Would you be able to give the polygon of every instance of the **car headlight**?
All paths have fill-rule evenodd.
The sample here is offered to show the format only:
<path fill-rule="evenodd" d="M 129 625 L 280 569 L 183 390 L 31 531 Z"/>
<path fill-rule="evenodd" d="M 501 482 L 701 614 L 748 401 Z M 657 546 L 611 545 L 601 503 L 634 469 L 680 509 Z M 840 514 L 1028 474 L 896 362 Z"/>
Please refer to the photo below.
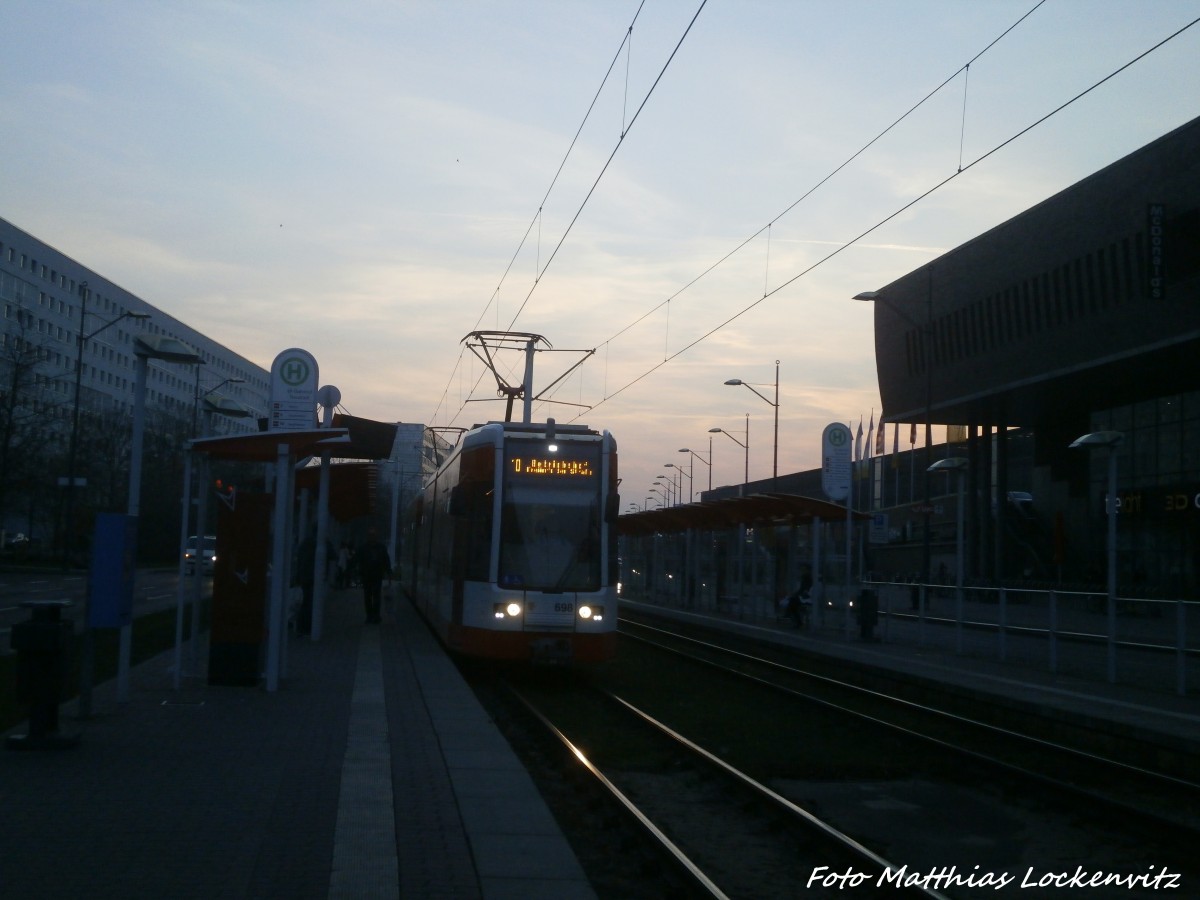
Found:
<path fill-rule="evenodd" d="M 508 601 L 494 604 L 493 611 L 494 617 L 498 619 L 503 619 L 507 617 L 511 617 L 515 618 L 521 614 L 522 610 L 521 604 L 516 601 Z"/>

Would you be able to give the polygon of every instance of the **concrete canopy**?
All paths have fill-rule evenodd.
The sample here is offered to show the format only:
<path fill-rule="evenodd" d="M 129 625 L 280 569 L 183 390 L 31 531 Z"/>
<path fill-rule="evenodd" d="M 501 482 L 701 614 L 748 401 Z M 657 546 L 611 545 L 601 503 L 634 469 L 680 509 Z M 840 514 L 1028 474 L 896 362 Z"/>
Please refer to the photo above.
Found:
<path fill-rule="evenodd" d="M 275 431 L 199 439 L 192 441 L 190 446 L 193 451 L 206 453 L 215 459 L 255 462 L 275 462 L 279 444 L 287 444 L 291 457 L 300 458 L 313 455 L 327 448 L 341 458 L 359 458 L 350 455 L 355 450 L 348 429 L 336 428 L 293 431 Z"/>
<path fill-rule="evenodd" d="M 824 521 L 843 521 L 847 516 L 846 506 L 823 500 L 790 494 L 762 493 L 744 497 L 726 498 L 623 515 L 617 520 L 618 533 L 622 535 L 642 535 L 698 529 L 720 529 L 748 525 L 807 523 L 818 517 Z M 854 511 L 853 518 L 857 521 L 869 520 L 870 515 Z"/>

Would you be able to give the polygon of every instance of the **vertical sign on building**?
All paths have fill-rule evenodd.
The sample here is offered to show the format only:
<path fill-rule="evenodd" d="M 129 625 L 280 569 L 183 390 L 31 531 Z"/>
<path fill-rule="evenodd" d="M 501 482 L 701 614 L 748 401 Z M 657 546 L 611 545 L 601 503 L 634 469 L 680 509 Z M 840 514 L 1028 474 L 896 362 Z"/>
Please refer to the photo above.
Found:
<path fill-rule="evenodd" d="M 1158 203 L 1148 204 L 1147 214 L 1148 246 L 1147 274 L 1148 278 L 1148 299 L 1160 300 L 1165 298 L 1165 256 L 1164 252 L 1165 230 L 1165 205 Z"/>
<path fill-rule="evenodd" d="M 292 348 L 278 354 L 272 366 L 269 430 L 310 430 L 317 426 L 316 416 L 318 379 L 318 368 L 315 358 L 305 350 Z"/>
<path fill-rule="evenodd" d="M 834 422 L 825 427 L 822 438 L 822 488 L 829 498 L 836 501 L 845 499 L 849 493 L 851 478 L 851 454 L 852 436 L 848 426 Z"/>

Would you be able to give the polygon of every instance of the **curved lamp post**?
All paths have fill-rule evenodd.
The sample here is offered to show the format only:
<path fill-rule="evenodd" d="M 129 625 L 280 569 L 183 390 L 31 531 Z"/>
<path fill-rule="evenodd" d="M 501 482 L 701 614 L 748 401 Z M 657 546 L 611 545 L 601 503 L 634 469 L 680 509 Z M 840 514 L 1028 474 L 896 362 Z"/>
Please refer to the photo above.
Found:
<path fill-rule="evenodd" d="M 689 472 L 691 472 L 694 465 L 695 459 L 698 459 L 707 466 L 709 471 L 708 484 L 708 490 L 711 491 L 712 487 L 712 439 L 710 436 L 709 441 L 709 459 L 705 458 L 689 448 L 682 448 L 677 452 L 691 454 Z"/>
<path fill-rule="evenodd" d="M 136 520 L 140 512 L 140 501 L 147 373 L 150 359 L 186 365 L 197 365 L 203 361 L 199 354 L 190 346 L 179 340 L 164 336 L 139 335 L 135 338 L 133 350 L 136 362 L 134 416 L 131 450 L 127 515 Z M 120 635 L 117 686 L 117 699 L 121 704 L 129 701 L 129 673 L 131 649 L 131 623 L 121 626 Z M 136 560 L 136 538 L 135 546 L 131 549 Z"/>
<path fill-rule="evenodd" d="M 745 450 L 745 459 L 743 489 L 748 483 L 748 463 L 749 457 L 748 444 L 749 440 L 748 435 L 748 427 L 749 413 L 746 414 L 745 438 L 744 442 L 739 440 L 723 428 L 717 427 L 708 429 L 710 433 L 720 433 L 724 434 Z"/>
<path fill-rule="evenodd" d="M 728 386 L 743 386 L 750 390 L 757 396 L 774 408 L 774 436 L 772 482 L 772 490 L 776 489 L 776 485 L 778 474 L 778 440 L 779 418 L 779 359 L 775 363 L 774 402 L 760 392 L 756 390 L 755 386 L 740 379 L 729 379 L 723 383 Z"/>
<path fill-rule="evenodd" d="M 218 395 L 214 396 L 218 390 L 228 384 L 240 384 L 245 383 L 245 379 L 238 377 L 230 377 L 221 381 L 213 387 L 201 393 L 200 388 L 200 364 L 197 365 L 193 410 L 192 432 L 196 435 L 198 423 L 198 415 L 201 410 L 209 414 L 215 413 L 237 418 L 247 417 L 252 414 L 250 410 L 242 404 L 234 400 Z M 206 421 L 204 432 L 207 436 L 208 424 Z"/>
<path fill-rule="evenodd" d="M 681 466 L 671 463 L 666 463 L 665 467 L 673 469 L 676 471 L 678 478 L 678 502 L 682 504 L 682 478 L 687 477 L 689 481 L 689 503 L 692 503 L 693 493 L 691 480 L 692 476 L 690 472 L 684 472 Z"/>
<path fill-rule="evenodd" d="M 964 545 L 964 483 L 969 464 L 967 459 L 962 457 L 949 457 L 939 460 L 927 468 L 927 472 L 941 472 L 956 476 L 957 507 L 956 516 L 956 555 L 955 578 L 956 612 L 956 652 L 962 653 Z"/>
<path fill-rule="evenodd" d="M 68 458 L 67 493 L 65 507 L 65 528 L 62 563 L 65 569 L 69 566 L 71 555 L 75 548 L 74 531 L 74 497 L 77 478 L 76 471 L 81 400 L 81 387 L 84 350 L 88 341 L 124 319 L 149 319 L 151 314 L 127 311 L 89 333 L 85 332 L 89 293 L 87 280 L 79 284 L 80 306 L 80 326 L 77 338 L 77 351 L 75 363 L 72 421 L 69 442 Z"/>
<path fill-rule="evenodd" d="M 1116 677 L 1115 649 L 1116 643 L 1116 545 L 1117 495 L 1116 491 L 1117 477 L 1117 449 L 1123 440 L 1123 433 L 1118 431 L 1099 431 L 1083 435 L 1068 445 L 1072 449 L 1086 449 L 1103 448 L 1108 451 L 1108 484 L 1106 496 L 1107 536 L 1106 540 L 1107 562 L 1106 590 L 1107 596 L 1107 678 L 1109 683 L 1115 683 Z"/>
<path fill-rule="evenodd" d="M 932 350 L 933 324 L 932 275 L 931 268 L 926 307 L 926 320 L 923 325 L 901 307 L 885 297 L 882 291 L 865 291 L 854 295 L 853 300 L 882 303 L 916 329 L 921 336 L 921 349 L 920 360 L 924 366 L 926 375 L 924 420 L 926 473 L 923 488 L 923 553 L 922 558 L 923 568 L 922 581 L 928 585 L 930 578 L 931 535 L 930 507 L 931 503 L 929 469 L 932 456 Z"/>

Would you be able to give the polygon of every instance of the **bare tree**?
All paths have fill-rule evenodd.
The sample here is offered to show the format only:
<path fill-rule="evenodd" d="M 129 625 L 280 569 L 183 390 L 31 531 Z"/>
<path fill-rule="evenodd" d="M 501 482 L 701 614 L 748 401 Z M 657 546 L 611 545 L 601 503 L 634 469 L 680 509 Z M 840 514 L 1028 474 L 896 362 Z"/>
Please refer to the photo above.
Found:
<path fill-rule="evenodd" d="M 62 373 L 53 372 L 50 352 L 41 336 L 32 331 L 33 315 L 22 307 L 10 307 L 7 312 L 8 327 L 0 337 L 0 522 L 25 521 L 25 531 L 34 531 L 35 523 L 48 520 L 53 504 L 43 505 L 52 460 L 62 443 L 61 394 L 55 390 Z"/>

